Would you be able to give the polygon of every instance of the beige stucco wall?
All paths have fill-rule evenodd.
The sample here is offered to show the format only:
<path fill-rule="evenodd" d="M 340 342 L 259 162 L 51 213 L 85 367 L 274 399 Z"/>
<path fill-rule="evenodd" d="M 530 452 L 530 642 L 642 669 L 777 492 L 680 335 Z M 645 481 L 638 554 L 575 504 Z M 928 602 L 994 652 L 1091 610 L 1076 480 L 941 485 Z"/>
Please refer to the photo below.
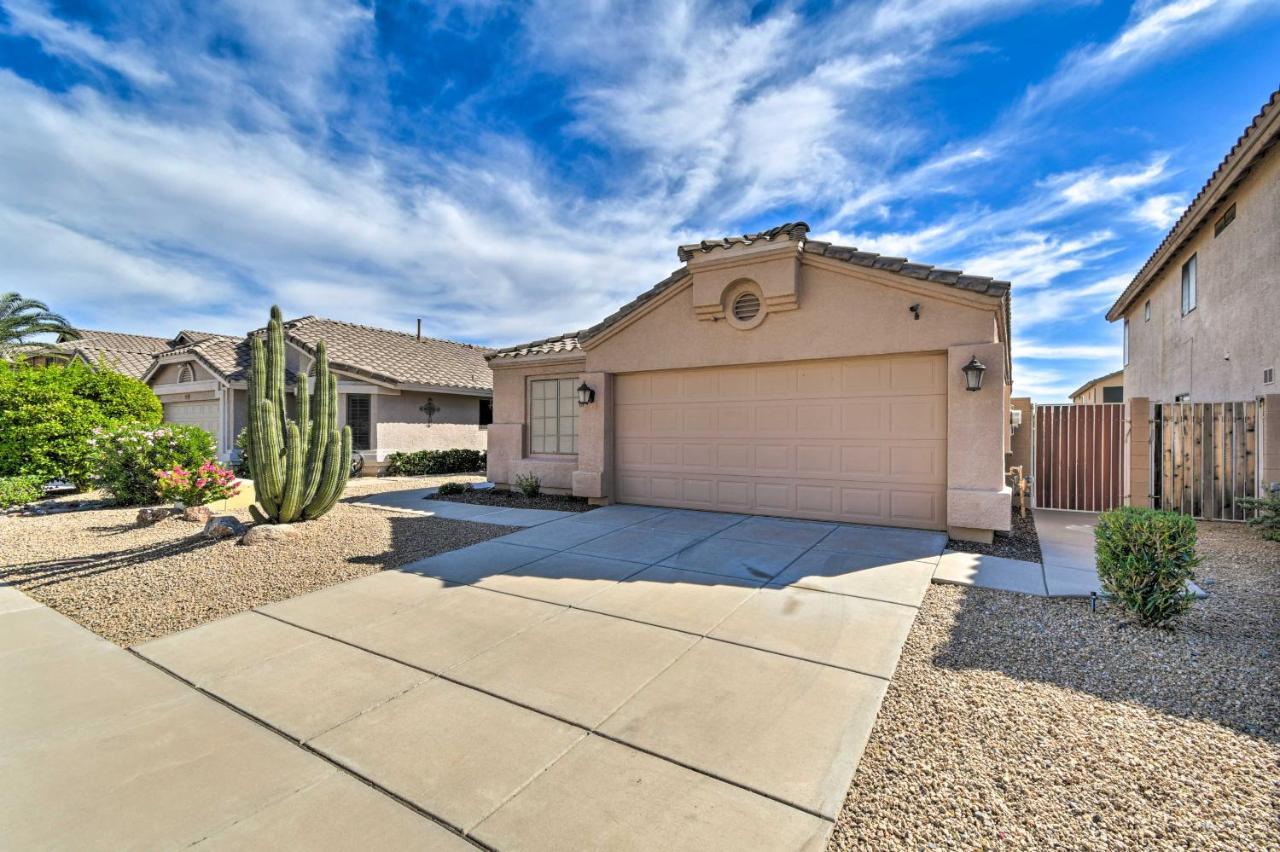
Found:
<path fill-rule="evenodd" d="M 608 501 L 611 497 L 613 425 L 612 375 L 642 371 L 902 353 L 946 352 L 949 359 L 948 432 L 950 444 L 965 451 L 948 453 L 948 507 L 968 530 L 1003 530 L 1009 527 L 1009 489 L 1004 485 L 1005 453 L 1009 445 L 1004 343 L 999 342 L 997 301 L 936 284 L 804 255 L 798 266 L 798 309 L 770 313 L 759 327 L 744 331 L 724 322 L 697 318 L 693 281 L 678 284 L 628 321 L 590 342 L 579 358 L 534 356 L 494 360 L 495 423 L 489 433 L 489 479 L 501 485 L 509 485 L 520 472 L 537 472 L 545 487 Z M 578 456 L 535 457 L 526 453 L 527 383 L 532 377 L 568 376 L 596 388 L 597 402 L 580 410 Z M 975 355 L 988 366 L 983 392 L 966 393 L 960 367 Z M 750 257 L 743 257 L 743 267 L 729 274 L 717 268 L 720 280 L 731 282 L 752 276 Z M 917 321 L 909 309 L 913 303 L 922 307 Z"/>
<path fill-rule="evenodd" d="M 1126 394 L 1158 401 L 1172 401 L 1177 394 L 1188 393 L 1192 401 L 1240 401 L 1280 390 L 1280 384 L 1262 385 L 1262 370 L 1270 366 L 1280 372 L 1280 236 L 1280 152 L 1272 151 L 1190 242 L 1170 261 L 1157 282 L 1139 296 L 1126 315 L 1129 321 L 1129 361 L 1126 367 Z M 1197 307 L 1186 316 L 1180 314 L 1181 267 L 1193 253 L 1197 256 Z M 1236 220 L 1216 238 L 1213 232 L 1214 220 L 1233 201 L 1236 205 Z M 1144 303 L 1151 301 L 1151 320 L 1144 320 Z"/>
<path fill-rule="evenodd" d="M 422 450 L 464 449 L 485 450 L 487 446 L 487 430 L 479 427 L 479 398 L 473 396 L 405 391 L 398 395 L 373 395 L 373 432 L 372 439 L 378 460 L 384 460 L 391 452 L 409 452 Z M 426 414 L 419 410 L 429 396 L 440 410 L 428 422 Z M 345 401 L 341 407 L 345 414 Z"/>
<path fill-rule="evenodd" d="M 1119 375 L 1102 381 L 1094 382 L 1077 395 L 1071 397 L 1072 402 L 1076 404 L 1091 404 L 1104 402 L 1103 388 L 1119 387 L 1123 388 L 1125 381 L 1123 372 Z"/>

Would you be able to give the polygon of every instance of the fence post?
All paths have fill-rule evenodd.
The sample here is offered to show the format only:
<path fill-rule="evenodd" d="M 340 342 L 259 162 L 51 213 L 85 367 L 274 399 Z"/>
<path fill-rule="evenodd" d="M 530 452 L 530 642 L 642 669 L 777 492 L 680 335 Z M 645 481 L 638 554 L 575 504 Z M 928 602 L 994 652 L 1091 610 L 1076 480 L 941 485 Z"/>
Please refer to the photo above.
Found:
<path fill-rule="evenodd" d="M 1265 496 L 1272 483 L 1280 483 L 1280 394 L 1270 394 L 1262 397 L 1262 403 L 1258 415 L 1258 434 L 1260 438 L 1260 476 L 1258 484 L 1259 496 Z"/>
<path fill-rule="evenodd" d="M 1123 455 L 1123 501 L 1125 505 L 1140 507 L 1150 507 L 1151 503 L 1149 444 L 1151 432 L 1149 398 L 1133 397 L 1125 401 Z"/>

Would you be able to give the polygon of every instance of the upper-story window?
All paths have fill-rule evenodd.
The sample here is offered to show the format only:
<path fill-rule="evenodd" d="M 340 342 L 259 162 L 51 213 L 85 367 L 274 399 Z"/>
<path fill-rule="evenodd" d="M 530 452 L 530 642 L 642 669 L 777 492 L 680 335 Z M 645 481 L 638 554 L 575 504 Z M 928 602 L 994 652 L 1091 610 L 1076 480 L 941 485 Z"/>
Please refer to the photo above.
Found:
<path fill-rule="evenodd" d="M 1144 305 L 1144 321 L 1150 321 L 1151 315 L 1151 304 L 1149 298 Z"/>
<path fill-rule="evenodd" d="M 1127 366 L 1129 362 L 1129 341 L 1130 325 L 1129 320 L 1126 316 L 1123 323 L 1123 336 L 1122 340 L 1123 350 L 1123 363 Z"/>
<path fill-rule="evenodd" d="M 1196 308 L 1197 296 L 1197 256 L 1193 255 L 1182 265 L 1181 276 L 1181 312 L 1184 316 Z"/>
<path fill-rule="evenodd" d="M 576 454 L 579 416 L 574 378 L 530 381 L 530 452 L 552 454 Z"/>

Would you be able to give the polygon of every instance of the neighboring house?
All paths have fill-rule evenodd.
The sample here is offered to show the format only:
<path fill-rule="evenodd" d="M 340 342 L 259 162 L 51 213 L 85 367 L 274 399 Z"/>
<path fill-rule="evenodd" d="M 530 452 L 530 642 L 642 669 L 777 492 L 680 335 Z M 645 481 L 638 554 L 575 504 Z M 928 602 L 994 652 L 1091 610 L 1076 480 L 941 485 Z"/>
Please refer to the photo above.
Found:
<path fill-rule="evenodd" d="M 286 360 L 290 383 L 299 375 L 313 375 L 315 344 L 324 340 L 331 368 L 338 378 L 338 424 L 352 427 L 354 448 L 366 458 L 365 473 L 376 472 L 391 452 L 450 448 L 484 449 L 492 408 L 491 376 L 484 348 L 310 316 L 285 322 Z M 220 458 L 230 458 L 235 438 L 247 421 L 247 382 L 250 357 L 249 339 L 215 335 L 161 352 L 144 378 L 164 404 L 166 421 L 199 425 L 216 437 Z"/>
<path fill-rule="evenodd" d="M 1124 399 L 1124 370 L 1122 369 L 1088 381 L 1069 396 L 1073 404 L 1110 403 L 1121 403 Z"/>
<path fill-rule="evenodd" d="M 808 226 L 798 222 L 755 234 L 680 247 L 681 268 L 592 329 L 492 352 L 495 421 L 490 430 L 488 478 L 505 486 L 524 472 L 538 475 L 546 489 L 608 501 L 948 530 L 955 536 L 983 541 L 1010 526 L 1010 491 L 1005 482 L 1005 455 L 1009 450 L 1009 284 L 807 239 Z M 985 381 L 977 392 L 967 392 L 965 367 L 973 358 L 985 366 Z"/>
<path fill-rule="evenodd" d="M 1275 376 L 1280 366 L 1280 150 L 1280 93 L 1274 93 L 1108 313 L 1107 320 L 1124 322 L 1125 396 L 1159 402 L 1190 401 L 1200 402 L 1245 401 L 1280 392 Z"/>
<path fill-rule="evenodd" d="M 175 339 L 104 331 L 80 330 L 78 339 L 70 339 L 63 335 L 48 349 L 44 349 L 26 361 L 38 366 L 54 363 L 65 363 L 78 360 L 95 368 L 105 364 L 117 372 L 140 379 L 149 369 L 158 353 L 187 342 L 200 333 L 183 331 Z"/>

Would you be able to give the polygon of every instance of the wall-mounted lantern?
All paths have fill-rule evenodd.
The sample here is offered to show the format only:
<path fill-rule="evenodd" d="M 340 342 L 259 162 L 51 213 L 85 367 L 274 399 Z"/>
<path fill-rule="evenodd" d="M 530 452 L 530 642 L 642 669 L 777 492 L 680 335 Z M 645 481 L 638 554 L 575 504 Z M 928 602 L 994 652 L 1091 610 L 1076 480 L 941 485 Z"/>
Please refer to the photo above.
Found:
<path fill-rule="evenodd" d="M 965 373 L 966 391 L 978 391 L 982 386 L 983 376 L 987 368 L 974 356 L 972 356 L 970 362 L 961 369 Z"/>
<path fill-rule="evenodd" d="M 578 405 L 585 406 L 594 402 L 595 398 L 595 393 L 594 389 L 587 385 L 584 381 L 577 389 Z"/>

